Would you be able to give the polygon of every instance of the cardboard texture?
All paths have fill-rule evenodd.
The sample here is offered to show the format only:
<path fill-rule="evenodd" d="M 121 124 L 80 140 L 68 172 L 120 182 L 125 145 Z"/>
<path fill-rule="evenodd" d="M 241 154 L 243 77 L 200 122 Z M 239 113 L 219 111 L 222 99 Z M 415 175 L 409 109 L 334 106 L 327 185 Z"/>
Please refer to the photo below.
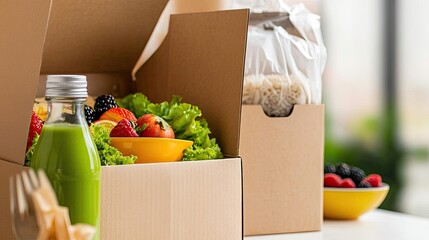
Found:
<path fill-rule="evenodd" d="M 185 101 L 200 106 L 225 154 L 233 158 L 219 160 L 108 167 L 102 167 L 101 214 L 101 239 L 216 239 L 229 240 L 242 238 L 242 187 L 241 160 L 238 156 L 241 96 L 247 30 L 248 10 L 240 10 L 177 15 L 171 18 L 169 35 L 163 45 L 139 72 L 137 82 L 131 82 L 131 70 L 141 53 L 167 1 L 163 0 L 141 0 L 119 1 L 110 0 L 56 1 L 46 0 L 24 1 L 0 0 L 0 103 L 3 110 L 13 113 L 7 118 L 2 118 L 0 128 L 3 135 L 0 139 L 0 211 L 0 239 L 12 239 L 9 209 L 9 196 L 8 185 L 9 177 L 22 169 L 28 128 L 32 105 L 36 94 L 43 95 L 45 74 L 84 74 L 88 76 L 89 93 L 93 95 L 110 92 L 121 96 L 139 90 L 151 97 L 153 101 L 170 99 L 171 94 L 181 95 Z M 217 94 L 222 89 L 222 98 Z"/>
<path fill-rule="evenodd" d="M 44 48 L 44 54 L 41 72 L 46 74 L 65 73 L 92 73 L 115 72 L 125 72 L 129 73 L 138 59 L 156 24 L 160 15 L 168 0 L 134 0 L 125 2 L 114 0 L 84 0 L 80 1 L 64 0 L 62 1 L 53 1 Z"/>
<path fill-rule="evenodd" d="M 39 75 L 42 56 L 42 50 L 50 7 L 50 1 L 44 0 L 37 0 L 28 2 L 9 0 L 1 0 L 0 6 L 0 79 L 1 83 L 0 92 L 1 107 L 3 111 L 8 113 L 13 116 L 0 118 L 0 124 L 3 135 L 8 137 L 0 137 L 0 159 L 6 159 L 17 163 L 21 163 L 25 153 L 26 139 L 28 134 L 30 114 L 33 105 L 32 98 L 37 87 L 37 79 Z"/>
<path fill-rule="evenodd" d="M 322 220 L 323 161 L 324 143 L 324 105 L 296 105 L 290 117 L 274 118 L 267 117 L 261 107 L 253 105 L 243 105 L 242 112 L 240 147 L 240 155 L 243 159 L 244 203 L 244 227 L 245 235 L 253 235 L 313 231 L 321 230 Z"/>
<path fill-rule="evenodd" d="M 241 108 L 241 104 L 234 104 L 241 100 L 242 86 L 242 80 L 243 73 L 240 68 L 234 67 L 243 65 L 244 59 L 245 45 L 247 33 L 247 27 L 243 25 L 243 21 L 237 23 L 237 19 L 248 19 L 247 11 L 240 11 L 235 14 L 226 14 L 216 16 L 212 14 L 199 13 L 172 15 L 169 34 L 159 50 L 142 68 L 136 78 L 144 80 L 136 82 L 138 89 L 143 92 L 147 92 L 147 96 L 155 101 L 162 101 L 170 98 L 172 94 L 183 96 L 186 100 L 200 107 L 210 125 L 213 135 L 217 139 L 222 138 L 221 147 L 226 156 L 238 156 L 239 127 Z M 155 86 L 152 82 L 160 83 Z M 154 74 L 155 71 L 163 74 Z"/>
<path fill-rule="evenodd" d="M 236 159 L 164 164 L 155 164 L 113 167 L 103 167 L 102 192 L 102 199 L 107 201 L 102 201 L 102 239 L 172 239 L 176 240 L 199 239 L 209 240 L 230 239 L 242 239 L 241 226 L 241 215 L 236 212 L 241 209 L 241 191 L 237 191 L 241 186 L 241 160 Z M 123 212 L 118 212 L 117 206 L 122 206 Z M 227 208 L 233 212 L 226 212 Z M 122 224 L 117 224 L 119 219 Z M 136 235 L 137 231 L 142 235 Z"/>
<path fill-rule="evenodd" d="M 144 164 L 122 166 L 102 167 L 101 200 L 101 239 L 172 239 L 176 240 L 199 239 L 211 240 L 228 239 L 242 239 L 242 199 L 241 158 L 234 159 L 176 163 Z M 0 240 L 8 240 L 13 239 L 9 209 L 9 177 L 22 171 L 27 167 L 1 160 L 0 161 L 0 208 L 4 212 L 0 216 Z"/>

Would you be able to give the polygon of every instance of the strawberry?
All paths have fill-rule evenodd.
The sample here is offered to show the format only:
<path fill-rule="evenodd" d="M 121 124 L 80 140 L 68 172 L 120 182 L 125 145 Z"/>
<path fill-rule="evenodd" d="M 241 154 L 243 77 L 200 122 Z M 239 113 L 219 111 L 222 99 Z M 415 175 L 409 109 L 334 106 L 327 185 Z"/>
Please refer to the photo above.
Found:
<path fill-rule="evenodd" d="M 116 123 L 123 119 L 125 119 L 131 121 L 137 121 L 137 120 L 134 114 L 130 111 L 124 108 L 112 107 L 114 108 L 111 108 L 102 114 L 99 119 L 102 120 L 110 120 L 116 122 Z"/>
<path fill-rule="evenodd" d="M 138 137 L 138 135 L 134 128 L 134 124 L 130 121 L 125 119 L 121 119 L 117 124 L 111 131 L 110 133 L 110 137 Z"/>
<path fill-rule="evenodd" d="M 371 184 L 372 187 L 381 187 L 382 185 L 382 179 L 380 175 L 376 174 L 371 174 L 367 176 L 363 181 L 365 181 Z"/>
<path fill-rule="evenodd" d="M 141 132 L 140 133 L 140 137 L 150 137 L 171 138 L 175 138 L 175 135 L 173 130 L 169 124 L 162 118 L 153 114 L 146 114 L 142 116 L 137 120 L 137 124 Z"/>
<path fill-rule="evenodd" d="M 341 177 L 333 173 L 328 173 L 324 175 L 324 186 L 327 187 L 339 187 L 341 185 L 342 181 Z"/>
<path fill-rule="evenodd" d="M 36 134 L 39 135 L 40 135 L 43 126 L 43 122 L 40 117 L 38 117 L 36 113 L 33 110 L 32 114 L 31 119 L 28 136 L 27 140 L 26 151 L 31 147 L 33 143 L 33 139 L 35 138 Z"/>
<path fill-rule="evenodd" d="M 356 186 L 352 179 L 350 178 L 345 178 L 340 185 L 341 188 L 355 188 Z"/>

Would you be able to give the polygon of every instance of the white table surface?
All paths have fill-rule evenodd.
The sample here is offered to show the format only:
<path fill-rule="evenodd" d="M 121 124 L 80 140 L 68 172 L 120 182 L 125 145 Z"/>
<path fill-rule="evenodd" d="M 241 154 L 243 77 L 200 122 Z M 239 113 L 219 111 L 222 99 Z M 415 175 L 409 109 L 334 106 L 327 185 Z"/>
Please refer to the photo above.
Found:
<path fill-rule="evenodd" d="M 358 220 L 352 221 L 341 221 L 325 220 L 323 224 L 323 228 L 321 232 L 295 233 L 289 234 L 269 235 L 261 236 L 245 237 L 245 240 L 330 240 L 421 240 L 429 240 L 429 219 L 383 210 L 377 210 L 361 216 Z"/>

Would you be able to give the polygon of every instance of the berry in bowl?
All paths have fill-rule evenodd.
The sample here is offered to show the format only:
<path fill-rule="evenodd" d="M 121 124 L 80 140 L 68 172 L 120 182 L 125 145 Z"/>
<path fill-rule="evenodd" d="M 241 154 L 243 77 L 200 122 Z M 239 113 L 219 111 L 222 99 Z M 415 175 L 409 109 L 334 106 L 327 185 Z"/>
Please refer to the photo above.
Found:
<path fill-rule="evenodd" d="M 371 174 L 367 176 L 362 169 L 342 163 L 337 165 L 326 165 L 324 171 L 324 195 L 323 212 L 324 218 L 330 219 L 347 220 L 357 219 L 358 218 L 365 213 L 374 209 L 378 208 L 385 198 L 389 190 L 389 185 L 382 183 L 382 179 L 380 175 L 376 174 Z"/>
<path fill-rule="evenodd" d="M 172 129 L 164 119 L 152 114 L 146 114 L 141 117 L 136 122 L 125 119 L 120 120 L 110 133 L 110 144 L 126 156 L 137 155 L 137 159 L 135 163 L 146 163 L 167 162 L 180 161 L 183 156 L 183 151 L 187 148 L 192 146 L 193 141 L 183 140 L 174 138 L 174 133 Z"/>

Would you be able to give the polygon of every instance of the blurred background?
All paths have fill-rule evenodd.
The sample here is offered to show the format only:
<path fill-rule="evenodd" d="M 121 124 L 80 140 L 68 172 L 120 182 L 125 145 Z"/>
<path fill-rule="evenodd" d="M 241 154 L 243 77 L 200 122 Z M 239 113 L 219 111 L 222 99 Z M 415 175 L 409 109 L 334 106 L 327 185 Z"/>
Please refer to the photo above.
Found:
<path fill-rule="evenodd" d="M 425 0 L 306 0 L 302 1 L 286 0 L 287 4 L 302 2 L 310 9 L 321 16 L 323 34 L 328 53 L 328 61 L 324 75 L 324 102 L 326 106 L 326 134 L 325 163 L 344 162 L 363 168 L 367 173 L 380 173 L 385 181 L 391 185 L 391 191 L 381 208 L 422 216 L 429 217 L 429 106 L 429 26 L 425 23 L 429 22 L 429 1 Z"/>

